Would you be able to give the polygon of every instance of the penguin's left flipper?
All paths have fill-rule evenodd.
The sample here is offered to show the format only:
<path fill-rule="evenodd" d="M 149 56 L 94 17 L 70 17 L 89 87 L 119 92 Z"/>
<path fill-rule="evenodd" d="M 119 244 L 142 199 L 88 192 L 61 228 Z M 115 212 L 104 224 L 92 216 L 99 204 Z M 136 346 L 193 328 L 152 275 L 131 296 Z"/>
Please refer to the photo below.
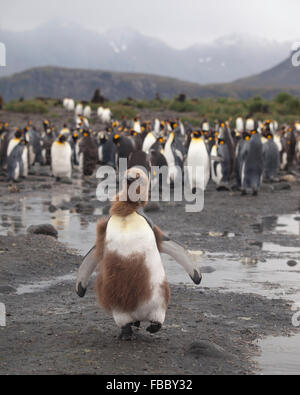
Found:
<path fill-rule="evenodd" d="M 168 255 L 172 257 L 176 262 L 182 266 L 189 275 L 195 284 L 199 285 L 201 283 L 202 277 L 200 269 L 191 258 L 186 249 L 182 246 L 174 241 L 169 239 L 164 235 L 160 248 L 160 252 Z"/>
<path fill-rule="evenodd" d="M 77 293 L 79 297 L 84 297 L 85 295 L 89 279 L 92 274 L 95 270 L 97 266 L 98 260 L 96 259 L 95 250 L 96 250 L 95 245 L 88 253 L 85 257 L 78 271 L 76 285 L 76 293 Z"/>

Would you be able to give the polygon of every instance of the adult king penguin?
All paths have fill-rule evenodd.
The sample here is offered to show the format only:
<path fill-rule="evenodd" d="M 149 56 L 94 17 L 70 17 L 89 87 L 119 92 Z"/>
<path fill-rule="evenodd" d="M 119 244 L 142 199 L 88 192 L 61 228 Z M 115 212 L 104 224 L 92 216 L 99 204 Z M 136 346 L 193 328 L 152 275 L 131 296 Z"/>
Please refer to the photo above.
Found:
<path fill-rule="evenodd" d="M 271 131 L 270 131 L 264 136 L 267 140 L 263 145 L 263 155 L 264 171 L 265 179 L 269 181 L 274 181 L 278 177 L 278 173 L 280 168 L 280 154 L 277 146 L 273 139 L 273 135 Z"/>
<path fill-rule="evenodd" d="M 203 137 L 201 131 L 195 130 L 192 133 L 191 140 L 187 156 L 187 166 L 189 182 L 193 192 L 197 189 L 205 190 L 209 181 L 210 177 L 210 160 L 207 148 Z M 204 172 L 204 180 L 202 177 L 200 172 L 203 170 Z"/>
<path fill-rule="evenodd" d="M 58 179 L 66 177 L 67 178 L 71 178 L 72 167 L 71 162 L 72 156 L 72 152 L 70 144 L 66 140 L 66 135 L 59 135 L 57 140 L 52 144 L 51 149 L 51 166 L 54 177 Z"/>
<path fill-rule="evenodd" d="M 126 173 L 122 191 L 117 195 L 116 200 L 112 205 L 109 218 L 100 220 L 97 226 L 97 236 L 96 245 L 88 254 L 79 269 L 76 286 L 77 295 L 84 296 L 89 278 L 98 265 L 98 274 L 96 280 L 96 292 L 100 305 L 111 313 L 117 325 L 121 330 L 120 339 L 131 340 L 133 335 L 132 326 L 139 326 L 142 320 L 150 323 L 146 330 L 152 333 L 156 333 L 164 323 L 170 292 L 160 254 L 165 253 L 170 255 L 180 263 L 190 275 L 193 281 L 198 285 L 201 281 L 201 274 L 199 268 L 192 262 L 184 249 L 176 243 L 167 238 L 157 226 L 153 226 L 151 222 L 144 214 L 142 210 L 148 199 L 149 180 L 143 171 L 137 168 L 130 168 Z M 132 192 L 136 193 L 133 199 Z"/>
<path fill-rule="evenodd" d="M 248 189 L 252 189 L 253 195 L 256 196 L 258 192 L 259 188 L 261 184 L 263 172 L 263 145 L 261 141 L 261 137 L 255 129 L 251 133 L 251 137 L 249 141 L 247 141 L 243 148 L 243 152 L 241 174 L 242 194 L 246 195 Z"/>

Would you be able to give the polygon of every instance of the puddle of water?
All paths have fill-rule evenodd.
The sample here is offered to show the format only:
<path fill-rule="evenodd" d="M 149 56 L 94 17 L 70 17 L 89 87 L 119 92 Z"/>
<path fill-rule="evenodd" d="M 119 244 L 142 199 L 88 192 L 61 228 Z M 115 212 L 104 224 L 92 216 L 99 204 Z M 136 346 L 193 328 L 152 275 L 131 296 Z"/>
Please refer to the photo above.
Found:
<path fill-rule="evenodd" d="M 68 210 L 63 210 L 59 209 L 51 214 L 48 209 L 50 203 L 55 206 L 59 206 L 64 202 L 70 201 L 70 196 L 63 194 L 59 195 L 55 194 L 46 199 L 41 199 L 40 197 L 24 198 L 15 204 L 0 207 L 0 235 L 6 235 L 10 233 L 17 234 L 22 234 L 26 233 L 26 229 L 31 225 L 38 225 L 44 223 L 49 223 L 53 225 L 58 232 L 58 238 L 61 242 L 66 243 L 68 247 L 76 249 L 83 255 L 88 251 L 95 241 L 96 229 L 96 223 L 98 219 L 102 214 L 102 207 L 96 208 L 93 216 L 89 216 L 89 221 L 87 221 L 84 214 L 73 213 Z"/>
<path fill-rule="evenodd" d="M 66 275 L 65 275 L 54 278 L 50 280 L 46 280 L 32 283 L 33 284 L 24 284 L 17 287 L 16 292 L 17 295 L 21 295 L 30 293 L 34 293 L 41 292 L 45 291 L 51 287 L 65 282 L 75 281 L 76 277 L 76 273 L 71 273 Z"/>
<path fill-rule="evenodd" d="M 254 229 L 259 233 L 263 233 L 265 231 L 269 231 L 273 233 L 282 234 L 287 234 L 291 235 L 300 236 L 300 228 L 299 213 L 294 213 L 296 214 L 292 214 L 276 216 L 263 217 L 261 224 L 253 224 Z"/>
<path fill-rule="evenodd" d="M 300 334 L 290 337 L 269 337 L 257 342 L 258 346 L 262 349 L 262 354 L 258 357 L 255 360 L 261 368 L 261 373 L 264 375 L 300 375 Z"/>
<path fill-rule="evenodd" d="M 282 254 L 300 253 L 300 247 L 296 247 L 284 246 L 277 244 L 273 243 L 269 243 L 265 242 L 262 246 L 262 250 L 268 252 L 272 252 Z"/>

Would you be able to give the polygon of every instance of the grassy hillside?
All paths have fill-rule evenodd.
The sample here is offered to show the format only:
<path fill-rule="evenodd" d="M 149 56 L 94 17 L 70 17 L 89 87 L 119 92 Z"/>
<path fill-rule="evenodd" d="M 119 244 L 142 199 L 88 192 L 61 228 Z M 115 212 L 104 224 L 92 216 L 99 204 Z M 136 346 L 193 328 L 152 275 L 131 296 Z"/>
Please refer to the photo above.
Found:
<path fill-rule="evenodd" d="M 216 120 L 226 120 L 240 116 L 246 117 L 251 112 L 256 120 L 275 119 L 281 123 L 288 122 L 292 122 L 300 118 L 300 100 L 296 97 L 292 96 L 287 93 L 281 93 L 272 100 L 263 99 L 259 96 L 246 100 L 240 100 L 227 98 L 209 99 L 190 99 L 182 97 L 176 97 L 172 99 L 154 100 L 140 100 L 126 99 L 106 102 L 104 106 L 111 108 L 114 116 L 119 119 L 123 116 L 131 118 L 139 114 L 144 118 L 152 118 L 156 116 L 164 118 L 179 116 L 185 121 L 197 126 L 201 120 L 204 114 L 212 123 Z M 4 111 L 27 114 L 40 114 L 50 119 L 55 119 L 58 115 L 64 114 L 67 119 L 72 118 L 72 113 L 62 112 L 62 104 L 60 100 L 52 99 L 32 99 L 34 100 L 15 101 L 7 102 L 4 106 Z M 93 110 L 97 110 L 98 105 L 86 102 L 90 104 Z M 93 118 L 91 122 L 93 125 Z"/>
<path fill-rule="evenodd" d="M 271 83 L 273 72 L 264 73 L 259 79 L 259 83 L 252 83 L 250 78 L 229 84 L 201 85 L 172 78 L 154 75 L 90 70 L 70 69 L 55 67 L 39 67 L 15 74 L 9 77 L 0 78 L 0 94 L 5 101 L 16 100 L 20 98 L 29 99 L 37 97 L 46 97 L 57 98 L 70 97 L 81 100 L 90 100 L 95 90 L 99 87 L 103 96 L 114 101 L 131 97 L 138 100 L 152 100 L 158 93 L 162 99 L 170 99 L 182 92 L 191 98 L 217 98 L 221 97 L 241 99 L 245 100 L 258 95 L 266 99 L 272 99 L 282 91 L 286 91 L 300 98 L 300 81 L 286 87 L 282 78 L 280 86 Z M 300 69 L 292 71 L 298 75 Z"/>

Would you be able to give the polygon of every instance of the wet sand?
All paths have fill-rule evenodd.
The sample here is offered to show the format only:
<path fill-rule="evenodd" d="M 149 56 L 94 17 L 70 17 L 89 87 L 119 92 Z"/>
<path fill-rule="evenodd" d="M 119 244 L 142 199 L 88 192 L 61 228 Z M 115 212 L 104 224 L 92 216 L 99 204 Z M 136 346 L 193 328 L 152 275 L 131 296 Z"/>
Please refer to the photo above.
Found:
<path fill-rule="evenodd" d="M 143 326 L 136 334 L 136 340 L 129 342 L 119 342 L 118 337 L 119 331 L 111 318 L 97 306 L 93 290 L 93 280 L 84 299 L 78 298 L 74 291 L 74 274 L 80 264 L 85 245 L 67 238 L 66 232 L 59 231 L 58 240 L 48 236 L 26 234 L 27 223 L 21 219 L 32 211 L 36 212 L 29 199 L 43 199 L 43 204 L 54 224 L 61 226 L 58 221 L 64 210 L 51 213 L 52 195 L 64 194 L 70 197 L 65 211 L 78 216 L 81 225 L 80 234 L 83 240 L 86 228 L 92 234 L 95 223 L 105 205 L 95 199 L 95 180 L 80 181 L 77 174 L 72 185 L 56 183 L 53 178 L 47 176 L 42 168 L 43 175 L 31 175 L 27 180 L 15 185 L 19 191 L 10 189 L 4 179 L 0 177 L 0 230 L 0 302 L 5 303 L 7 311 L 7 327 L 0 327 L 0 373 L 5 374 L 235 374 L 261 373 L 253 358 L 261 353 L 255 340 L 268 336 L 284 336 L 296 332 L 291 323 L 293 313 L 291 309 L 294 292 L 282 279 L 282 289 L 277 279 L 270 283 L 267 273 L 262 273 L 260 286 L 267 291 L 266 297 L 253 293 L 251 276 L 244 278 L 245 292 L 241 292 L 234 286 L 237 280 L 234 276 L 241 268 L 234 272 L 231 291 L 229 278 L 223 285 L 220 275 L 215 287 L 209 285 L 210 267 L 218 273 L 220 264 L 237 260 L 239 265 L 260 273 L 260 264 L 271 263 L 280 258 L 285 265 L 282 271 L 291 270 L 286 262 L 293 259 L 297 264 L 293 269 L 296 277 L 299 269 L 299 234 L 287 225 L 286 232 L 280 230 L 281 215 L 297 215 L 299 207 L 299 181 L 291 185 L 291 189 L 275 189 L 270 185 L 264 185 L 258 197 L 241 197 L 238 192 L 217 192 L 211 183 L 205 196 L 205 207 L 201 213 L 189 214 L 185 212 L 183 202 L 162 203 L 159 211 L 148 213 L 152 220 L 173 238 L 185 244 L 190 250 L 203 251 L 200 264 L 205 267 L 202 284 L 197 288 L 187 279 L 186 284 L 171 285 L 171 299 L 165 324 L 158 334 L 150 335 Z M 77 243 L 80 251 L 71 250 Z M 39 223 L 37 216 L 33 215 L 35 224 Z M 282 290 L 287 292 L 282 298 Z M 67 241 L 67 246 L 60 241 Z"/>

